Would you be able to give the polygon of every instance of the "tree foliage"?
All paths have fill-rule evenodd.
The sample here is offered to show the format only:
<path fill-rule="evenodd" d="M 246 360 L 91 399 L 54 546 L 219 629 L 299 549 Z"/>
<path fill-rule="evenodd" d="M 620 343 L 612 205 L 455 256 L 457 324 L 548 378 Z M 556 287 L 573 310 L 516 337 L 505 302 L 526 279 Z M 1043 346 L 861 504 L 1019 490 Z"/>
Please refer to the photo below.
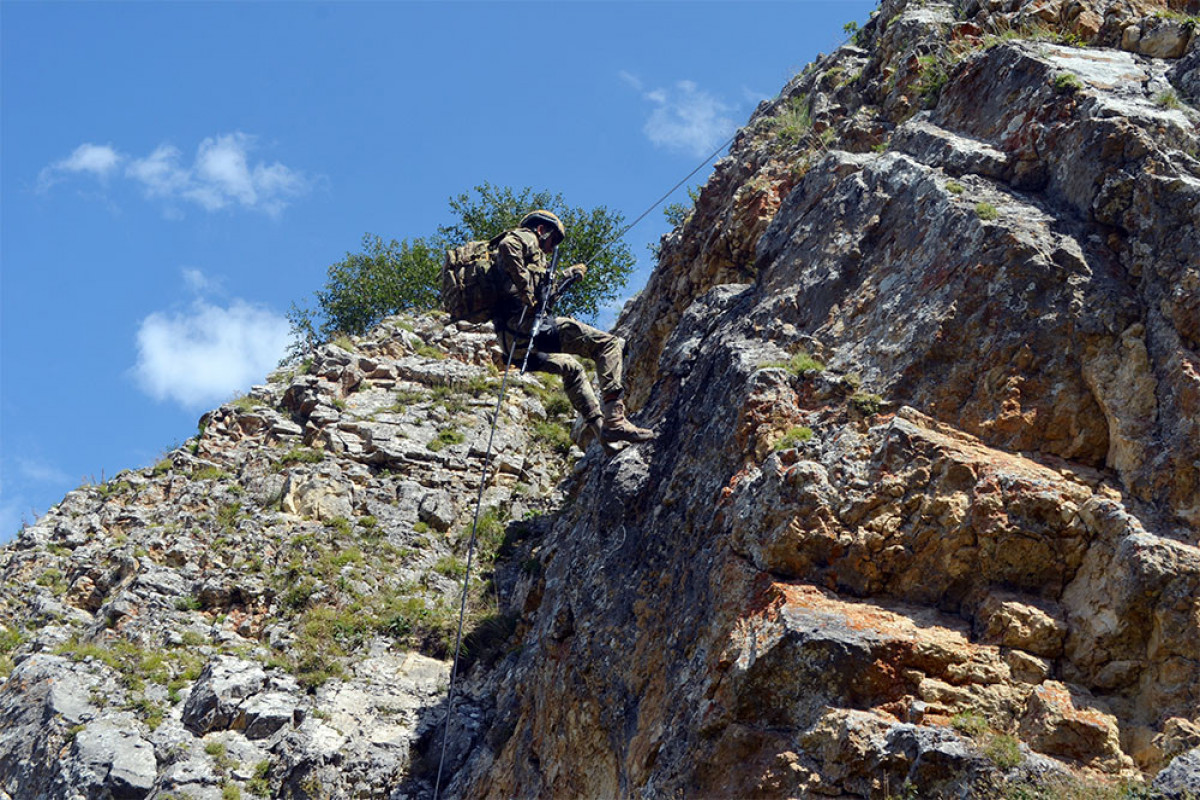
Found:
<path fill-rule="evenodd" d="M 564 221 L 568 238 L 560 245 L 559 268 L 576 263 L 588 263 L 588 275 L 558 302 L 557 313 L 593 320 L 604 304 L 614 301 L 636 264 L 629 246 L 620 237 L 625 217 L 602 206 L 589 209 L 570 206 L 560 194 L 524 188 L 519 191 L 486 183 L 448 200 L 452 219 L 427 237 L 385 242 L 380 236 L 364 234 L 361 252 L 347 254 L 345 258 L 329 267 L 325 286 L 314 293 L 315 305 L 306 308 L 293 304 L 288 316 L 296 339 L 293 356 L 320 342 L 329 341 L 338 334 L 362 334 L 385 317 L 398 312 L 432 310 L 440 307 L 440 270 L 446 249 L 468 241 L 486 239 L 516 227 L 527 212 L 540 208 L 551 210 Z"/>

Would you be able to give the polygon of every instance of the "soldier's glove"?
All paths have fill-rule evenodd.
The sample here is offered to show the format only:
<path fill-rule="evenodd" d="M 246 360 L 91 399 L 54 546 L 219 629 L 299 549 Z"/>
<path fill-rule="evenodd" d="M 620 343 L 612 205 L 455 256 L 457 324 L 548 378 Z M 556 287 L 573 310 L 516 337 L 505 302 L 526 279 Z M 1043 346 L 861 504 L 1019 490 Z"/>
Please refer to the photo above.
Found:
<path fill-rule="evenodd" d="M 574 281 L 583 279 L 587 272 L 587 266 L 584 264 L 576 264 L 563 271 L 563 278 L 567 281 Z"/>

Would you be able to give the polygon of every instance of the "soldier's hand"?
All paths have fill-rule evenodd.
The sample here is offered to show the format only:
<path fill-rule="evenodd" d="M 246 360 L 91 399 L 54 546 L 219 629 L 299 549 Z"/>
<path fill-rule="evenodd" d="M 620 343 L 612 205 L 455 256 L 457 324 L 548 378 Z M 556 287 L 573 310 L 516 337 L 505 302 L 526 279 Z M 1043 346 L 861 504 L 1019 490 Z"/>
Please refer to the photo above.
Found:
<path fill-rule="evenodd" d="M 569 280 L 580 280 L 586 275 L 587 267 L 585 264 L 576 264 L 564 270 L 564 277 Z"/>

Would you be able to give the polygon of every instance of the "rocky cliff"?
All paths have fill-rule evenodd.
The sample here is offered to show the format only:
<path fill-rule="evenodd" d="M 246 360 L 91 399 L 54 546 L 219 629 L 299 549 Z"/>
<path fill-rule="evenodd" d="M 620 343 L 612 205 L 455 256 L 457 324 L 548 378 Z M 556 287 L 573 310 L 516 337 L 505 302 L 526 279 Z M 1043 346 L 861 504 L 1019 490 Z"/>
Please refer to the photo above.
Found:
<path fill-rule="evenodd" d="M 701 193 L 691 217 L 664 241 L 658 271 L 619 322 L 631 345 L 630 394 L 659 440 L 588 466 L 542 544 L 546 569 L 511 600 L 529 622 L 519 651 L 478 683 L 479 708 L 490 718 L 486 736 L 466 743 L 455 786 L 465 796 L 889 797 L 1116 796 L 1121 785 L 1173 796 L 1200 791 L 1200 235 L 1200 54 L 1195 3 L 993 2 L 886 2 L 854 42 L 817 61 L 754 115 Z"/>
<path fill-rule="evenodd" d="M 886 0 L 854 41 L 813 64 L 757 110 L 702 191 L 690 217 L 664 240 L 658 270 L 618 323 L 629 342 L 630 405 L 659 438 L 614 455 L 566 453 L 562 396 L 533 378 L 520 380 L 500 416 L 498 472 L 485 493 L 481 580 L 473 585 L 464 690 L 444 740 L 446 664 L 468 525 L 497 381 L 488 333 L 427 319 L 391 322 L 365 339 L 324 347 L 310 364 L 205 417 L 201 435 L 154 467 L 75 492 L 2 552 L 0 797 L 425 797 L 444 766 L 443 792 L 460 797 L 1184 797 L 1200 795 L 1200 19 L 1196 0 Z"/>
<path fill-rule="evenodd" d="M 402 784 L 412 761 L 411 742 L 443 716 L 468 538 L 499 381 L 490 333 L 428 319 L 394 319 L 363 339 L 341 339 L 242 398 L 203 416 L 199 434 L 146 470 L 124 473 L 102 485 L 80 487 L 0 553 L 0 797 L 5 798 L 87 798 L 388 797 Z M 539 529 L 538 512 L 557 506 L 568 436 L 561 388 L 513 377 L 496 432 L 494 461 L 480 522 L 464 666 L 496 657 L 515 622 L 498 607 L 489 564 Z"/>

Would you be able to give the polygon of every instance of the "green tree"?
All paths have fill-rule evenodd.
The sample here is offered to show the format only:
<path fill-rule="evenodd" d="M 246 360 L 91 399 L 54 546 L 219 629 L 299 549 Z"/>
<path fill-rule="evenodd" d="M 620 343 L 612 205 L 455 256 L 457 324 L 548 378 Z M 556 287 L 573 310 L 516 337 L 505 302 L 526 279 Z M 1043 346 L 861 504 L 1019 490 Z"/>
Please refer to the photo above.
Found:
<path fill-rule="evenodd" d="M 367 234 L 362 239 L 363 252 L 346 254 L 346 258 L 330 266 L 325 287 L 315 293 L 317 308 L 301 308 L 294 303 L 288 315 L 300 351 L 319 342 L 330 341 L 339 333 L 362 334 L 387 315 L 409 310 L 424 310 L 437 307 L 440 268 L 444 249 L 439 240 L 416 239 L 400 242 L 393 240 L 386 243 L 378 236 Z"/>
<path fill-rule="evenodd" d="M 403 311 L 431 310 L 440 307 L 440 271 L 445 249 L 472 240 L 488 239 L 517 225 L 526 212 L 538 208 L 550 209 L 564 221 L 568 236 L 560 247 L 559 268 L 582 262 L 590 266 L 586 277 L 558 302 L 557 313 L 593 320 L 602 306 L 616 298 L 636 264 L 628 245 L 620 237 L 625 217 L 600 205 L 590 210 L 568 205 L 560 194 L 526 188 L 519 191 L 486 183 L 449 199 L 452 220 L 427 238 L 386 242 L 377 235 L 365 234 L 362 250 L 330 266 L 324 287 L 314 293 L 315 306 L 303 307 L 294 304 L 288 315 L 296 340 L 292 355 L 299 356 L 310 346 L 333 339 L 337 333 L 362 334 L 386 316 Z"/>

